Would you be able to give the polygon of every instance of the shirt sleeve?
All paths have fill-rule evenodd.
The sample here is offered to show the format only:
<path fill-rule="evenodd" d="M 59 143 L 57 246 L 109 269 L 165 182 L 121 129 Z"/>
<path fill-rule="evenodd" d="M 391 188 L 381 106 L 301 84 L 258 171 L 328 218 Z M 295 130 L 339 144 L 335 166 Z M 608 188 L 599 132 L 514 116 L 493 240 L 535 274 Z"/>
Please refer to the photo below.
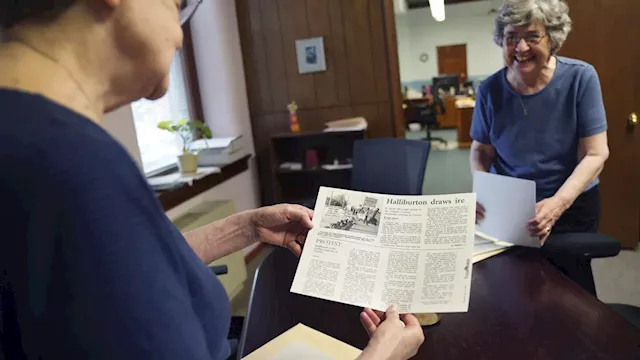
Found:
<path fill-rule="evenodd" d="M 578 134 L 579 138 L 583 138 L 592 136 L 607 130 L 606 113 L 604 107 L 602 93 L 598 74 L 593 66 L 588 66 L 583 73 L 579 88 L 577 110 Z"/>
<path fill-rule="evenodd" d="M 470 135 L 477 142 L 484 144 L 491 144 L 490 135 L 490 121 L 488 115 L 485 97 L 483 93 L 484 91 L 481 85 L 478 90 L 476 103 L 473 114 Z"/>
<path fill-rule="evenodd" d="M 211 359 L 213 351 L 205 333 L 202 323 L 192 305 L 193 292 L 198 293 L 196 284 L 191 284 L 186 278 L 184 251 L 179 250 L 180 235 L 164 215 L 153 195 L 133 165 L 124 166 L 94 159 L 72 163 L 80 170 L 66 169 L 53 175 L 56 192 L 59 196 L 56 236 L 59 251 L 54 258 L 50 287 L 55 290 L 47 301 L 47 314 L 58 324 L 55 331 L 45 341 L 44 358 L 139 359 Z M 97 169 L 101 167 L 110 168 L 108 172 Z M 227 334 L 218 334 L 225 339 Z"/>

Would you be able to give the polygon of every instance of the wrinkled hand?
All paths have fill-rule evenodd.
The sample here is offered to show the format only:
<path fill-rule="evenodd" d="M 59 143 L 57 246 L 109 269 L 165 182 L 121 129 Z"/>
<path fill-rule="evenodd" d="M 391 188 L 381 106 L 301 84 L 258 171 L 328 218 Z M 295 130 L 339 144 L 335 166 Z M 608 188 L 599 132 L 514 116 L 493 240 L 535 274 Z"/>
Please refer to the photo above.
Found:
<path fill-rule="evenodd" d="M 270 244 L 285 247 L 292 251 L 295 255 L 300 256 L 302 251 L 302 246 L 305 242 L 307 233 L 312 227 L 313 210 L 307 208 L 299 205 L 283 204 L 256 209 L 253 217 L 253 221 L 257 238 L 261 241 Z"/>
<path fill-rule="evenodd" d="M 400 315 L 395 307 L 391 306 L 386 313 L 379 312 L 366 308 L 361 312 L 360 317 L 361 323 L 371 338 L 367 347 L 363 352 L 361 359 L 408 359 L 416 355 L 419 348 L 424 340 L 424 334 L 421 326 L 417 318 L 412 314 L 408 314 Z"/>
<path fill-rule="evenodd" d="M 477 224 L 483 220 L 484 220 L 486 212 L 486 210 L 482 204 L 478 203 L 476 203 L 476 224 Z"/>
<path fill-rule="evenodd" d="M 552 228 L 556 222 L 568 207 L 565 202 L 555 197 L 551 197 L 542 200 L 536 204 L 536 215 L 533 219 L 529 220 L 528 229 L 531 236 L 537 236 L 540 238 L 542 245 L 546 241 L 550 234 Z"/>

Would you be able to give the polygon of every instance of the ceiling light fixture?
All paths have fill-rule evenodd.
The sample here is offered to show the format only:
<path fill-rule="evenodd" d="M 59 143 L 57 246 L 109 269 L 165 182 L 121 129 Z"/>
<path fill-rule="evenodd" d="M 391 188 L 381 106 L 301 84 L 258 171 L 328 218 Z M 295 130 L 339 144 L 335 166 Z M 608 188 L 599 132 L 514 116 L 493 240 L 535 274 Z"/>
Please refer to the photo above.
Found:
<path fill-rule="evenodd" d="M 441 22 L 445 20 L 445 5 L 444 0 L 429 0 L 430 7 L 431 11 L 433 17 L 436 21 Z"/>

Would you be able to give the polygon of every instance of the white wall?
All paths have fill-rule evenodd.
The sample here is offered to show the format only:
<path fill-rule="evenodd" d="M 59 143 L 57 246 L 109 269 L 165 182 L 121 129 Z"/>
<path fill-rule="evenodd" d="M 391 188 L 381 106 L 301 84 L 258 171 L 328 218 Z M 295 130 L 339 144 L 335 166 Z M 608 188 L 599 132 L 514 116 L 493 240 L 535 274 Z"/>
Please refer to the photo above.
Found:
<path fill-rule="evenodd" d="M 214 136 L 231 136 L 242 134 L 246 150 L 251 154 L 255 153 L 254 149 L 243 64 L 235 5 L 235 1 L 223 0 L 210 0 L 202 3 L 191 22 L 192 37 L 205 119 L 212 130 Z M 260 203 L 257 166 L 252 159 L 249 170 L 218 186 L 199 197 L 201 201 L 229 199 L 233 200 L 236 210 L 241 211 L 256 208 Z"/>
<path fill-rule="evenodd" d="M 437 63 L 437 46 L 467 44 L 467 56 L 468 76 L 485 76 L 490 75 L 503 67 L 501 48 L 493 43 L 493 33 L 495 14 L 489 14 L 490 9 L 499 7 L 500 0 L 488 0 L 449 5 L 446 6 L 446 20 L 442 22 L 436 22 L 431 15 L 429 8 L 411 10 L 404 14 L 397 14 L 396 19 L 398 39 L 401 81 L 405 82 L 430 79 L 438 74 Z M 425 63 L 420 62 L 419 57 L 421 53 L 427 53 L 430 59 Z"/>
<path fill-rule="evenodd" d="M 105 116 L 100 125 L 105 129 L 124 146 L 140 167 L 142 169 L 142 164 L 140 152 L 138 145 L 131 106 L 127 105 L 117 110 L 105 115 Z"/>

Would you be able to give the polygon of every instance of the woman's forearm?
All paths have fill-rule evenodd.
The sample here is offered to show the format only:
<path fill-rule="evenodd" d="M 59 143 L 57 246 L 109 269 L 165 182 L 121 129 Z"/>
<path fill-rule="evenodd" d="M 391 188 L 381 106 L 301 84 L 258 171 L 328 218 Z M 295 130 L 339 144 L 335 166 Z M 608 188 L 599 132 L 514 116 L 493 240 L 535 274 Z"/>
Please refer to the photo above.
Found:
<path fill-rule="evenodd" d="M 555 196 L 565 204 L 565 208 L 569 208 L 576 199 L 593 180 L 602 172 L 607 156 L 605 155 L 586 155 L 576 167 L 570 176 L 556 193 Z"/>
<path fill-rule="evenodd" d="M 204 226 L 184 234 L 184 236 L 191 247 L 204 263 L 209 264 L 216 260 L 253 244 L 257 241 L 256 230 L 253 224 L 255 210 L 250 210 L 235 214 L 226 218 Z"/>
<path fill-rule="evenodd" d="M 495 159 L 495 149 L 493 146 L 479 143 L 475 141 L 471 144 L 470 155 L 470 168 L 472 173 L 476 171 L 487 172 L 490 170 L 493 163 Z"/>

